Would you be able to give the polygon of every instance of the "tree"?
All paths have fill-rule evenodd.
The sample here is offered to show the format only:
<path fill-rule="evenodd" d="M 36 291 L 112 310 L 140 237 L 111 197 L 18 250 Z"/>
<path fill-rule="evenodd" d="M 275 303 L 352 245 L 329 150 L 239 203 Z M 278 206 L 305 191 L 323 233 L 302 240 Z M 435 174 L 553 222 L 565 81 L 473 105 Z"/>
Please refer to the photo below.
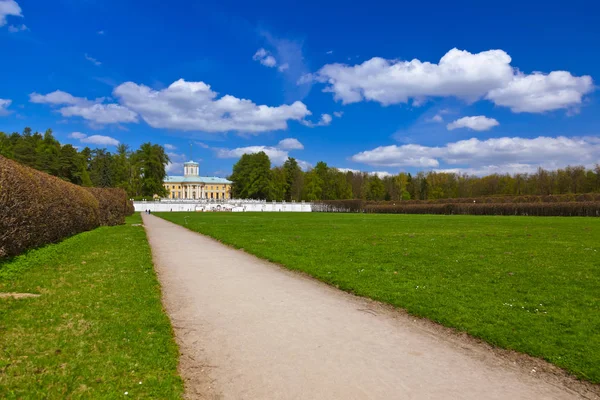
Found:
<path fill-rule="evenodd" d="M 233 172 L 229 179 L 233 182 L 232 187 L 232 191 L 233 197 L 239 198 L 258 199 L 265 199 L 269 198 L 271 187 L 271 164 L 267 153 L 262 152 L 251 154 L 244 154 L 233 167 Z"/>
<path fill-rule="evenodd" d="M 167 191 L 163 184 L 166 177 L 166 167 L 170 160 L 163 147 L 159 145 L 148 142 L 141 145 L 139 150 L 136 153 L 136 160 L 139 165 L 139 169 L 141 173 L 141 196 L 151 196 L 155 195 L 162 196 L 167 196 Z"/>
<path fill-rule="evenodd" d="M 384 200 L 386 193 L 385 187 L 381 179 L 377 175 L 373 175 L 369 180 L 368 190 L 367 195 L 367 200 L 373 200 L 377 201 Z"/>
<path fill-rule="evenodd" d="M 283 167 L 285 174 L 286 181 L 285 200 L 288 201 L 295 200 L 297 201 L 301 199 L 302 187 L 302 171 L 297 162 L 294 158 L 288 156 L 288 159 L 284 162 Z"/>

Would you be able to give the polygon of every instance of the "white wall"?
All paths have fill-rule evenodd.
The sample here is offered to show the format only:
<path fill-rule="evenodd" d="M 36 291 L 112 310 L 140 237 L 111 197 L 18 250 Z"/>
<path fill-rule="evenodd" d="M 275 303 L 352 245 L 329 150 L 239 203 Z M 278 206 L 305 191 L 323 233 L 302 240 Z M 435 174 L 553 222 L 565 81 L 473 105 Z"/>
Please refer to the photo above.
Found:
<path fill-rule="evenodd" d="M 154 212 L 174 212 L 195 211 L 199 212 L 206 211 L 221 211 L 244 212 L 312 212 L 312 207 L 311 203 L 288 203 L 278 202 L 280 203 L 237 200 L 225 201 L 221 203 L 215 203 L 196 201 L 180 201 L 164 200 L 162 201 L 146 201 L 148 202 L 138 201 L 134 202 L 135 211 L 140 212 L 147 210 Z"/>

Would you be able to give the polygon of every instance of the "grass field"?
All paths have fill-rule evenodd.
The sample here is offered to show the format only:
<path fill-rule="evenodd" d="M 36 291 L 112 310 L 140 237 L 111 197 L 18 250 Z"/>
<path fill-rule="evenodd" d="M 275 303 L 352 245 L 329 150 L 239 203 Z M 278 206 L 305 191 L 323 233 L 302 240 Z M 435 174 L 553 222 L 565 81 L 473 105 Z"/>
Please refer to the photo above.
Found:
<path fill-rule="evenodd" d="M 142 398 L 165 399 L 179 399 L 183 391 L 182 381 L 177 372 L 178 350 L 174 341 L 170 323 L 161 306 L 159 286 L 153 268 L 150 250 L 143 227 L 131 225 L 141 222 L 140 215 L 127 218 L 127 225 L 101 228 L 74 236 L 60 243 L 38 249 L 0 265 L 0 292 L 37 293 L 41 297 L 22 299 L 0 298 L 0 399 Z"/>
<path fill-rule="evenodd" d="M 411 313 L 469 333 L 495 345 L 543 358 L 586 380 L 600 383 L 600 218 L 501 217 L 402 215 L 255 213 L 156 213 L 161 217 L 292 269 L 302 271 L 344 290 L 404 308 Z"/>

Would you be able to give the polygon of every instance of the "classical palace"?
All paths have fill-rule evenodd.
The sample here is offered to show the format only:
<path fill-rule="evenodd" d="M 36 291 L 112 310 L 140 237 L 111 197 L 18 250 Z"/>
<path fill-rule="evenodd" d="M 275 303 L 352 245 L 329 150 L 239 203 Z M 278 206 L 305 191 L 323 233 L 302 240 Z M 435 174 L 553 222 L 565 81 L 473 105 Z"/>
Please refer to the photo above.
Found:
<path fill-rule="evenodd" d="M 168 192 L 168 199 L 212 199 L 225 200 L 230 199 L 231 193 L 231 186 L 232 182 L 226 179 L 215 177 L 207 177 L 199 176 L 199 164 L 193 161 L 189 161 L 184 164 L 184 176 L 168 176 L 163 183 Z"/>

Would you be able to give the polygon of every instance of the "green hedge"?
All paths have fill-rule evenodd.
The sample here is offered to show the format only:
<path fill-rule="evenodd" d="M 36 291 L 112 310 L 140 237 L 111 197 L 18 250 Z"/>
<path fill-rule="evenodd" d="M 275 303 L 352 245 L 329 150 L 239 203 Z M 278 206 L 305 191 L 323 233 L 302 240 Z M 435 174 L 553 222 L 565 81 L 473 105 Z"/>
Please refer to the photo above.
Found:
<path fill-rule="evenodd" d="M 112 225 L 124 223 L 124 217 L 128 211 L 126 193 L 120 189 L 91 189 L 78 186 L 0 156 L 0 258 L 19 254 L 28 249 L 58 241 L 74 234 L 93 229 L 101 225 Z"/>

